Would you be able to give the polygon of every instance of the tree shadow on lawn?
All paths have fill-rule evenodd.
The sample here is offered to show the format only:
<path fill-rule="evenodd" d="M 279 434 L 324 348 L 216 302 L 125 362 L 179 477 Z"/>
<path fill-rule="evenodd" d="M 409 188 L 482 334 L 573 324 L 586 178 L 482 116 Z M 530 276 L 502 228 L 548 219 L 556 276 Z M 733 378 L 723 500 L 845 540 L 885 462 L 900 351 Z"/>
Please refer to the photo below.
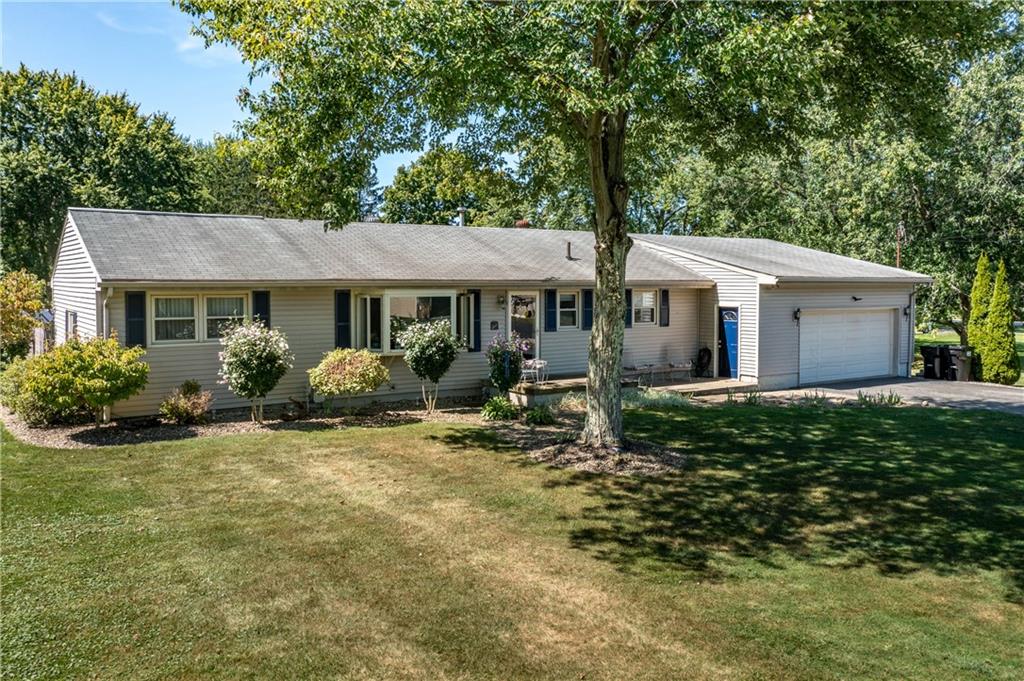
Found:
<path fill-rule="evenodd" d="M 623 569 L 679 569 L 701 579 L 723 579 L 725 561 L 738 555 L 770 565 L 781 553 L 812 564 L 838 567 L 873 566 L 884 574 L 897 575 L 925 568 L 943 574 L 976 569 L 1002 570 L 1008 583 L 1007 599 L 1024 604 L 1024 418 L 980 411 L 898 408 L 851 408 L 829 409 L 739 406 L 699 409 L 630 410 L 627 414 L 628 435 L 675 447 L 689 458 L 685 469 L 657 477 L 633 477 L 574 473 L 548 481 L 548 486 L 578 486 L 595 500 L 570 531 L 571 544 Z"/>

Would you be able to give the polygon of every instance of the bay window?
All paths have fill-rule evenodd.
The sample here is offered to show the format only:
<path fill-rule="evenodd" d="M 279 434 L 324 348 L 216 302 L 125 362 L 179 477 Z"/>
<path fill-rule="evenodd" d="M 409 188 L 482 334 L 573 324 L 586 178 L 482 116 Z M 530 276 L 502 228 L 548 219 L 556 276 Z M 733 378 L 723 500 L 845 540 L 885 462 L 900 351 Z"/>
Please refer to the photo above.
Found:
<path fill-rule="evenodd" d="M 452 333 L 456 335 L 469 347 L 473 345 L 475 295 L 468 293 L 457 293 L 453 290 L 414 291 L 410 290 L 387 290 L 380 293 L 357 296 L 353 308 L 355 312 L 354 327 L 354 345 L 372 351 L 397 354 L 404 350 L 398 340 L 399 333 L 414 324 L 444 321 L 450 325 Z"/>
<path fill-rule="evenodd" d="M 633 290 L 633 321 L 634 325 L 651 325 L 656 323 L 657 290 Z"/>
<path fill-rule="evenodd" d="M 467 348 L 474 348 L 475 335 L 474 313 L 476 293 L 465 293 L 457 295 L 456 334 Z"/>
<path fill-rule="evenodd" d="M 453 295 L 393 295 L 388 297 L 388 307 L 390 342 L 390 350 L 397 351 L 402 349 L 397 337 L 403 330 L 416 323 L 429 323 L 439 321 L 453 322 Z"/>
<path fill-rule="evenodd" d="M 382 325 L 383 311 L 382 298 L 378 296 L 369 296 L 362 298 L 362 308 L 360 312 L 361 330 L 363 336 L 361 340 L 363 347 L 373 351 L 383 351 L 383 330 Z"/>

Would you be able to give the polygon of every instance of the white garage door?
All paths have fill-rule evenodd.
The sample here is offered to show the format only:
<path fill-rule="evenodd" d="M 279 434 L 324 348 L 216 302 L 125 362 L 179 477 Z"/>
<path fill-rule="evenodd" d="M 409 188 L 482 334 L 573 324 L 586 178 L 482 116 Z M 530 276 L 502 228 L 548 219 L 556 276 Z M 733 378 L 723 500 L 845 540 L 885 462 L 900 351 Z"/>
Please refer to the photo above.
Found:
<path fill-rule="evenodd" d="M 892 310 L 858 310 L 854 311 L 803 311 L 800 320 L 800 383 L 805 384 L 894 375 L 894 338 Z"/>

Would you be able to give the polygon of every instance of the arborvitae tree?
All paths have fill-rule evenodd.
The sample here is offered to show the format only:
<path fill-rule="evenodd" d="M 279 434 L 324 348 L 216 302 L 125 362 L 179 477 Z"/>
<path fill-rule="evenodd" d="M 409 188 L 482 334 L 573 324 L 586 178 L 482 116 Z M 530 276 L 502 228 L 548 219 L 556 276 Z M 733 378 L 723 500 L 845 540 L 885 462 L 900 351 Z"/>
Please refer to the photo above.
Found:
<path fill-rule="evenodd" d="M 970 299 L 971 303 L 969 320 L 966 327 L 967 342 L 969 346 L 973 348 L 973 360 L 972 373 L 974 378 L 981 379 L 983 371 L 983 362 L 986 327 L 985 322 L 992 291 L 992 279 L 989 259 L 987 254 L 983 252 L 977 262 L 975 278 L 972 285 Z"/>
<path fill-rule="evenodd" d="M 967 336 L 968 344 L 980 352 L 984 337 L 985 327 L 985 321 L 988 311 L 988 306 L 992 293 L 992 282 L 989 259 L 986 253 L 982 253 L 977 262 L 976 272 L 971 291 L 971 300 L 970 317 L 967 328 Z"/>
<path fill-rule="evenodd" d="M 1021 374 L 1020 359 L 1016 351 L 1013 327 L 1013 318 L 1010 291 L 1007 279 L 1005 263 L 1000 261 L 985 322 L 985 331 L 984 338 L 985 346 L 982 369 L 984 381 L 1012 385 L 1018 381 Z"/>

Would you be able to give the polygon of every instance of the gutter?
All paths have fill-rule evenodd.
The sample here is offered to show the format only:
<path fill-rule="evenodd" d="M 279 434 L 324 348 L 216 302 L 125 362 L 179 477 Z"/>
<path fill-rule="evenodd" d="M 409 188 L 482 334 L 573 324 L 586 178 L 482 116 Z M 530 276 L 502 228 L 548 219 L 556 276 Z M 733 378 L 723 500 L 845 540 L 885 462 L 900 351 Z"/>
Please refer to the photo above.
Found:
<path fill-rule="evenodd" d="M 212 287 L 314 287 L 362 288 L 383 287 L 433 287 L 442 286 L 479 288 L 554 287 L 594 287 L 595 281 L 550 279 L 540 280 L 504 280 L 486 281 L 477 279 L 463 280 L 378 280 L 370 279 L 348 280 L 170 280 L 108 279 L 103 282 L 108 286 L 127 287 L 131 286 L 177 288 Z M 647 286 L 654 288 L 713 288 L 716 284 L 710 280 L 705 281 L 685 280 L 679 281 L 659 279 L 655 280 L 627 280 L 625 285 L 633 287 Z"/>
<path fill-rule="evenodd" d="M 919 277 L 904 277 L 900 278 L 886 277 L 839 277 L 829 278 L 816 276 L 810 277 L 781 277 L 777 279 L 778 284 L 791 283 L 807 283 L 826 284 L 830 283 L 883 284 L 928 285 L 933 283 L 934 279 L 923 275 Z"/>

